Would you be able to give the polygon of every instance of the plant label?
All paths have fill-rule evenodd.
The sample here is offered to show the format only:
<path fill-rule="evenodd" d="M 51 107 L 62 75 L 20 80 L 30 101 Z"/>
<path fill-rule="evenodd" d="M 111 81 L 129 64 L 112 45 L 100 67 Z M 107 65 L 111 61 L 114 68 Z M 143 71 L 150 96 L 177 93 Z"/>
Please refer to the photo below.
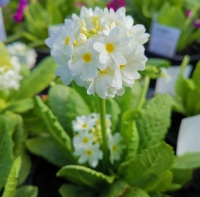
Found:
<path fill-rule="evenodd" d="M 173 97 L 175 94 L 175 86 L 178 76 L 180 72 L 180 66 L 172 66 L 167 69 L 162 70 L 163 74 L 162 73 L 163 77 L 161 77 L 156 80 L 155 92 L 157 93 L 161 93 L 163 94 L 167 93 L 172 95 Z M 185 70 L 184 74 L 185 78 L 189 78 L 190 74 L 192 70 L 192 66 L 190 65 L 188 65 Z"/>
<path fill-rule="evenodd" d="M 190 152 L 200 152 L 200 145 L 199 141 L 200 135 L 200 115 L 195 115 L 197 116 L 188 117 L 183 119 L 180 126 L 178 137 L 177 145 L 177 149 L 176 151 L 177 155 L 181 155 Z"/>
<path fill-rule="evenodd" d="M 2 12 L 1 6 L 0 8 L 0 41 L 5 41 L 6 39 L 6 34 L 4 24 Z"/>
<path fill-rule="evenodd" d="M 158 23 L 154 21 L 152 24 L 150 40 L 149 48 L 148 48 L 150 52 L 167 57 L 172 57 L 176 53 L 176 49 L 177 45 L 180 35 L 181 32 L 180 29 L 167 26 L 159 24 Z"/>
<path fill-rule="evenodd" d="M 48 29 L 48 33 L 49 37 L 52 37 L 55 33 L 56 35 L 56 31 L 57 33 L 63 26 L 64 28 L 64 24 L 57 24 L 59 25 L 54 25 L 49 27 Z"/>

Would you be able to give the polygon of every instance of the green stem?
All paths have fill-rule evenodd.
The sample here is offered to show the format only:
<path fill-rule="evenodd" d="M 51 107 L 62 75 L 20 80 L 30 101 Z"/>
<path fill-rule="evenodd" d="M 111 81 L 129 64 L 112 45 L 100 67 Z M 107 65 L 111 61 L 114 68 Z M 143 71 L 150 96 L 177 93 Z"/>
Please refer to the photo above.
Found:
<path fill-rule="evenodd" d="M 108 138 L 106 128 L 106 112 L 105 99 L 103 99 L 99 97 L 99 101 L 100 117 L 101 128 L 102 138 L 102 148 L 104 156 L 103 163 L 103 169 L 105 169 L 108 161 L 108 153 L 109 155 L 108 148 Z"/>
<path fill-rule="evenodd" d="M 147 92 L 149 87 L 150 79 L 147 75 L 144 79 L 144 83 L 143 88 L 141 92 L 139 101 L 138 105 L 137 110 L 141 110 L 142 107 L 145 101 Z"/>

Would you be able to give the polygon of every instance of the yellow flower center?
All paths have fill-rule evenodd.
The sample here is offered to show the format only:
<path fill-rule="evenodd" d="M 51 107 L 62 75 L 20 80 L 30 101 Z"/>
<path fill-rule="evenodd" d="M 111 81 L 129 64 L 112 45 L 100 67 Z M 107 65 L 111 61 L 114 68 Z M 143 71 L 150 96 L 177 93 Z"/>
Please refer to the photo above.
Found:
<path fill-rule="evenodd" d="M 86 128 L 87 126 L 87 124 L 85 122 L 82 126 L 82 128 Z"/>
<path fill-rule="evenodd" d="M 90 53 L 85 53 L 82 58 L 83 58 L 83 60 L 87 63 L 91 62 L 92 58 L 92 57 Z"/>
<path fill-rule="evenodd" d="M 68 45 L 69 45 L 70 37 L 68 36 L 65 40 L 65 44 Z"/>
<path fill-rule="evenodd" d="M 120 70 L 124 68 L 126 66 L 124 65 L 120 65 Z"/>
<path fill-rule="evenodd" d="M 107 43 L 106 46 L 106 50 L 108 53 L 112 53 L 114 50 L 114 45 L 110 43 Z"/>
<path fill-rule="evenodd" d="M 107 74 L 106 70 L 99 70 L 99 73 L 102 74 Z"/>
<path fill-rule="evenodd" d="M 84 143 L 88 143 L 88 141 L 89 141 L 87 137 L 83 138 L 82 142 Z"/>
<path fill-rule="evenodd" d="M 86 155 L 91 156 L 92 155 L 92 151 L 91 150 L 87 150 L 86 153 Z"/>
<path fill-rule="evenodd" d="M 99 18 L 97 17 L 93 17 L 93 23 L 95 28 L 98 28 L 99 22 Z"/>
<path fill-rule="evenodd" d="M 113 145 L 112 147 L 112 151 L 115 152 L 117 148 L 116 145 Z"/>

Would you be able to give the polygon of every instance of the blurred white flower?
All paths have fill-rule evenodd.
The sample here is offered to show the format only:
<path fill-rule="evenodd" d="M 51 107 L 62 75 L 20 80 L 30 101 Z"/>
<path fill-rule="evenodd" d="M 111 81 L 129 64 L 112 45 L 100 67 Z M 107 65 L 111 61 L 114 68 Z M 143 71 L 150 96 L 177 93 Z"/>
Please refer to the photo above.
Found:
<path fill-rule="evenodd" d="M 88 162 L 91 167 L 95 168 L 98 164 L 99 160 L 101 160 L 103 157 L 103 153 L 99 148 L 99 144 L 93 144 L 95 145 L 91 145 L 84 148 L 78 149 L 75 150 L 74 154 L 79 157 L 78 162 L 81 164 Z"/>
<path fill-rule="evenodd" d="M 75 149 L 81 149 L 92 145 L 93 143 L 93 134 L 91 133 L 89 133 L 85 131 L 86 132 L 81 132 L 74 136 L 73 140 L 73 144 Z"/>
<path fill-rule="evenodd" d="M 78 116 L 75 118 L 77 119 L 72 121 L 73 131 L 75 132 L 88 131 L 92 129 L 96 123 L 96 120 L 90 117 L 91 116 L 86 116 L 82 115 L 84 116 Z"/>
<path fill-rule="evenodd" d="M 21 65 L 22 64 L 28 66 L 30 68 L 31 68 L 35 65 L 36 61 L 37 55 L 34 49 L 29 49 L 24 43 L 20 42 L 14 42 L 12 43 L 7 45 L 8 53 L 9 51 L 10 55 L 18 58 Z"/>
<path fill-rule="evenodd" d="M 82 7 L 80 14 L 80 16 L 73 14 L 71 20 L 67 19 L 65 21 L 65 25 L 53 34 L 50 38 L 46 39 L 46 44 L 51 48 L 51 54 L 55 60 L 60 66 L 57 71 L 56 74 L 61 77 L 65 84 L 69 84 L 74 80 L 77 84 L 86 88 L 88 94 L 93 94 L 97 93 L 101 98 L 113 97 L 117 94 L 122 95 L 124 91 L 124 86 L 130 86 L 140 77 L 137 71 L 145 69 L 145 64 L 147 59 L 144 54 L 144 49 L 143 44 L 148 41 L 149 34 L 145 33 L 145 29 L 143 25 L 133 25 L 134 22 L 131 16 L 126 16 L 125 12 L 126 12 L 125 8 L 119 8 L 115 13 L 112 9 L 108 10 L 107 7 L 103 10 L 99 8 L 94 9 Z M 131 65 L 131 60 L 134 63 Z"/>
<path fill-rule="evenodd" d="M 10 89 L 18 90 L 20 86 L 20 81 L 22 78 L 22 76 L 20 74 L 21 65 L 16 57 L 11 57 L 10 62 L 8 61 L 4 61 L 4 60 L 2 57 L 0 60 L 0 90 L 2 90 L 6 92 L 8 94 Z"/>
<path fill-rule="evenodd" d="M 122 142 L 122 138 L 120 134 L 119 133 L 115 133 L 113 137 L 112 134 L 110 134 L 108 140 L 109 138 L 108 147 L 109 145 L 110 155 L 110 162 L 113 163 L 115 163 L 113 162 L 119 160 L 123 150 L 125 147 L 124 143 L 123 145 Z"/>

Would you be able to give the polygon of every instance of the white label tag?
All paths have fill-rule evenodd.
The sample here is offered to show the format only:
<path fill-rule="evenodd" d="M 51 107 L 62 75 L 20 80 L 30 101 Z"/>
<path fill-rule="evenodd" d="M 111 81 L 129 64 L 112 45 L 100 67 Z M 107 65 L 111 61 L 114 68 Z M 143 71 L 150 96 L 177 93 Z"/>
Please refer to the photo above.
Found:
<path fill-rule="evenodd" d="M 176 151 L 177 155 L 181 155 L 190 152 L 200 152 L 200 141 L 199 143 L 200 135 L 200 115 L 196 115 L 196 116 L 189 117 L 182 120 L 181 125 L 179 131 L 177 145 L 177 149 Z"/>
<path fill-rule="evenodd" d="M 153 21 L 151 31 L 150 42 L 149 47 L 149 51 L 155 53 L 159 55 L 162 55 L 167 57 L 171 57 L 175 54 L 177 45 L 180 35 L 181 32 L 180 29 L 175 28 L 167 26 L 162 25 L 157 23 L 158 22 Z"/>
<path fill-rule="evenodd" d="M 49 27 L 48 29 L 48 33 L 49 37 L 53 37 L 53 35 L 57 32 L 63 27 L 64 27 L 64 24 L 57 24 L 59 25 L 54 25 Z"/>
<path fill-rule="evenodd" d="M 0 7 L 0 41 L 5 41 L 6 39 L 6 34 L 3 20 L 2 10 Z"/>
<path fill-rule="evenodd" d="M 157 93 L 161 93 L 163 94 L 167 93 L 172 95 L 173 97 L 175 94 L 175 86 L 178 76 L 180 72 L 180 66 L 172 66 L 167 69 L 165 69 L 165 72 L 163 74 L 164 76 L 156 80 L 155 92 Z M 185 70 L 184 74 L 185 78 L 187 78 L 189 77 L 192 70 L 192 66 L 190 65 L 188 65 Z"/>

